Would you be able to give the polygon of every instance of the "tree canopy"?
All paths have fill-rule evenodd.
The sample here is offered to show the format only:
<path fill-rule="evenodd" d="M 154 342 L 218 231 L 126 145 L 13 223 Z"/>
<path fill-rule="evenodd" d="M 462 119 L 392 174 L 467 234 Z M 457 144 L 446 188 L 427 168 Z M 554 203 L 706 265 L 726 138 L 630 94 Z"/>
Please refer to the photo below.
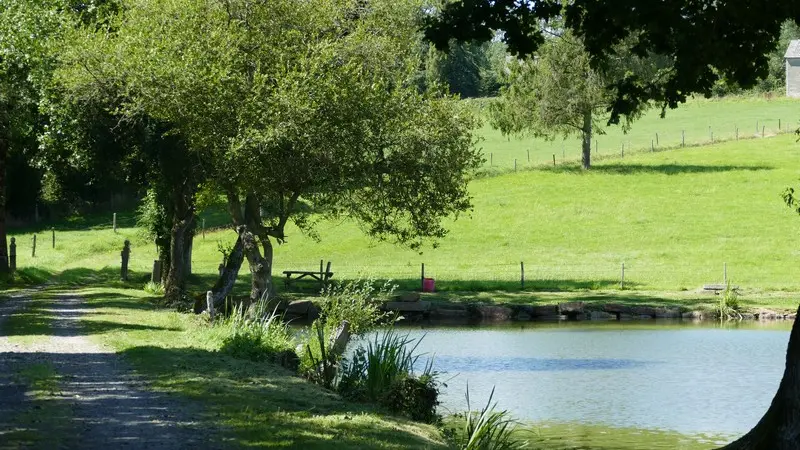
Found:
<path fill-rule="evenodd" d="M 616 99 L 610 108 L 612 122 L 618 122 L 621 116 L 652 100 L 664 107 L 675 107 L 693 93 L 709 96 L 716 81 L 724 77 L 747 89 L 768 74 L 768 53 L 777 45 L 783 23 L 788 20 L 800 21 L 800 3 L 792 2 L 720 0 L 712 2 L 702 2 L 687 0 L 667 0 L 655 2 L 643 2 L 636 0 L 546 0 L 534 2 L 522 2 L 511 0 L 460 0 L 446 5 L 428 20 L 425 36 L 441 48 L 447 48 L 451 39 L 485 41 L 491 39 L 495 31 L 502 30 L 504 40 L 513 54 L 530 55 L 543 43 L 547 24 L 555 20 L 563 20 L 566 27 L 582 39 L 594 66 L 602 66 L 609 57 L 613 57 L 620 43 L 630 40 L 632 51 L 641 57 L 651 53 L 669 57 L 673 62 L 672 67 L 656 80 L 647 80 L 635 75 L 625 77 L 612 84 Z"/>

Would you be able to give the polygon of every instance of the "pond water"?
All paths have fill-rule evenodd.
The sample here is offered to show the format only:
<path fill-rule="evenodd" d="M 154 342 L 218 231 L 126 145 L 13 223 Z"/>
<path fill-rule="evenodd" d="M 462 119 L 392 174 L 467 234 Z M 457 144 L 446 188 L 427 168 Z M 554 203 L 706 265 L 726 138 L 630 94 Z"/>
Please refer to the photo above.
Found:
<path fill-rule="evenodd" d="M 432 327 L 404 327 L 402 331 L 422 340 L 417 350 L 434 356 L 434 369 L 445 373 L 447 387 L 443 389 L 441 410 L 444 414 L 466 410 L 465 393 L 468 384 L 473 409 L 483 406 L 494 387 L 494 398 L 500 409 L 507 409 L 517 418 L 531 424 L 555 424 L 675 432 L 688 435 L 735 436 L 747 432 L 760 418 L 769 405 L 782 376 L 791 322 L 752 322 L 729 325 L 660 321 L 646 324 L 628 323 L 567 322 L 518 326 Z"/>

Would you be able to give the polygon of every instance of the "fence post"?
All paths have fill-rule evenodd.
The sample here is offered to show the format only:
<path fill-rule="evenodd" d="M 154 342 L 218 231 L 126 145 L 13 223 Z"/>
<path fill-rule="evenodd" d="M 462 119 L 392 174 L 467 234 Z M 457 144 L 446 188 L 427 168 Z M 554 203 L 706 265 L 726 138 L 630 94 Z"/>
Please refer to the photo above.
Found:
<path fill-rule="evenodd" d="M 723 281 L 726 286 L 727 286 L 727 264 L 725 261 L 723 264 Z"/>
<path fill-rule="evenodd" d="M 117 231 L 117 214 L 115 213 L 113 213 L 112 226 L 114 232 L 116 233 Z"/>
<path fill-rule="evenodd" d="M 762 125 L 761 137 L 763 138 L 765 135 L 765 126 Z"/>
<path fill-rule="evenodd" d="M 557 155 L 553 154 L 553 164 L 555 168 L 556 165 L 556 156 Z"/>
<path fill-rule="evenodd" d="M 622 262 L 621 267 L 621 273 L 620 290 L 624 290 L 625 269 L 625 267 L 624 262 Z"/>
<path fill-rule="evenodd" d="M 781 120 L 779 117 L 778 122 L 778 128 L 780 132 L 781 130 Z"/>
<path fill-rule="evenodd" d="M 421 291 L 424 291 L 424 287 L 425 271 L 425 264 L 423 263 L 421 263 Z"/>
<path fill-rule="evenodd" d="M 54 227 L 51 228 L 52 234 L 52 248 L 55 249 L 56 240 L 55 231 Z"/>
<path fill-rule="evenodd" d="M 599 155 L 598 146 L 598 142 L 599 141 L 595 140 L 595 154 L 598 155 Z"/>
<path fill-rule="evenodd" d="M 658 133 L 655 133 L 656 141 L 656 145 L 659 145 L 659 137 Z"/>
<path fill-rule="evenodd" d="M 15 237 L 10 237 L 9 258 L 9 263 L 10 271 L 13 272 L 16 270 L 16 241 Z"/>
<path fill-rule="evenodd" d="M 32 258 L 35 258 L 36 246 L 37 239 L 37 235 L 35 234 L 33 235 L 32 244 Z"/>
<path fill-rule="evenodd" d="M 685 130 L 682 130 L 682 141 L 681 146 L 684 147 L 685 145 Z"/>
<path fill-rule="evenodd" d="M 204 240 L 205 238 L 205 219 L 202 219 L 202 227 L 201 225 L 202 232 L 202 236 Z"/>
<path fill-rule="evenodd" d="M 530 162 L 530 149 L 528 149 L 527 152 L 527 160 L 529 164 Z"/>
<path fill-rule="evenodd" d="M 624 141 L 621 146 L 621 157 L 625 158 L 624 157 Z"/>
<path fill-rule="evenodd" d="M 735 127 L 735 138 L 738 142 L 738 127 Z"/>
<path fill-rule="evenodd" d="M 493 166 L 493 153 L 490 153 L 490 167 Z"/>
<path fill-rule="evenodd" d="M 123 248 L 121 252 L 121 281 L 128 281 L 128 267 L 131 250 L 130 249 L 130 241 L 125 239 Z"/>
<path fill-rule="evenodd" d="M 521 289 L 524 289 L 525 285 L 524 266 L 524 262 L 521 261 L 520 263 L 521 277 Z"/>
<path fill-rule="evenodd" d="M 514 162 L 514 171 L 517 172 L 517 160 L 515 157 Z"/>
<path fill-rule="evenodd" d="M 655 151 L 654 150 L 654 142 L 655 141 L 651 140 L 651 152 Z"/>

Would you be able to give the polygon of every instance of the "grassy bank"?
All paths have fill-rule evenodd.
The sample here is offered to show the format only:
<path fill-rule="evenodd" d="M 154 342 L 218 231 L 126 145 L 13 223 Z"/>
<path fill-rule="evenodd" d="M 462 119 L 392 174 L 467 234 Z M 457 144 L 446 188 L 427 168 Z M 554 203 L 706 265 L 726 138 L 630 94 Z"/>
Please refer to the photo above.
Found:
<path fill-rule="evenodd" d="M 88 289 L 80 291 L 93 311 L 83 322 L 85 333 L 98 342 L 111 346 L 128 360 L 138 373 L 145 376 L 155 390 L 191 399 L 203 406 L 204 415 L 197 420 L 221 425 L 230 431 L 237 445 L 285 448 L 330 449 L 372 448 L 377 449 L 444 448 L 435 428 L 386 415 L 384 411 L 366 405 L 346 402 L 334 394 L 307 382 L 278 366 L 235 359 L 218 352 L 221 339 L 219 327 L 209 327 L 202 318 L 157 309 L 140 291 L 121 289 Z"/>

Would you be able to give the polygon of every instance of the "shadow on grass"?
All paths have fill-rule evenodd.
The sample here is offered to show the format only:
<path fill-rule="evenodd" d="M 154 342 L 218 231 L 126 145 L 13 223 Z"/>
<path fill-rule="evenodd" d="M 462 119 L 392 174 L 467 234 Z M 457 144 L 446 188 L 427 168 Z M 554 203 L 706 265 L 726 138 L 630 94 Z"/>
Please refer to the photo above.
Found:
<path fill-rule="evenodd" d="M 145 374 L 159 390 L 180 394 L 202 403 L 204 407 L 204 420 L 223 421 L 234 430 L 239 445 L 306 449 L 351 448 L 437 448 L 438 444 L 405 429 L 402 425 L 410 423 L 404 419 L 392 419 L 389 423 L 372 414 L 377 410 L 367 405 L 345 402 L 338 396 L 292 375 L 289 371 L 267 363 L 255 363 L 231 358 L 219 353 L 194 348 L 168 349 L 151 346 L 141 346 L 122 352 L 126 359 L 132 363 L 139 373 Z"/>
<path fill-rule="evenodd" d="M 615 163 L 605 164 L 601 163 L 592 167 L 588 172 L 605 174 L 625 175 L 644 174 L 662 174 L 667 175 L 690 174 L 715 173 L 737 171 L 757 171 L 774 170 L 774 167 L 762 165 L 753 166 L 737 165 L 701 165 L 679 164 L 659 164 L 655 165 L 635 164 L 625 164 Z M 543 167 L 537 170 L 545 172 L 581 174 L 586 172 L 580 165 L 574 164 L 567 164 L 554 167 Z"/>

